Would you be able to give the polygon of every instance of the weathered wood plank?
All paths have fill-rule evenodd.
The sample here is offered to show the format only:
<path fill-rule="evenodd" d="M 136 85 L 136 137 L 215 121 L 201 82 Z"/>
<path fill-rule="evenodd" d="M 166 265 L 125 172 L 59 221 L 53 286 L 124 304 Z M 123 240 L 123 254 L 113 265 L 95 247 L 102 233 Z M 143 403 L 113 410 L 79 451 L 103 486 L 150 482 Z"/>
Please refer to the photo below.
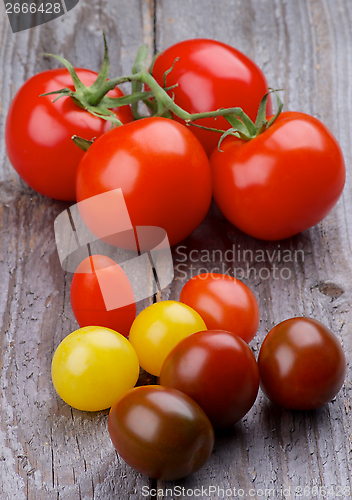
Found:
<path fill-rule="evenodd" d="M 0 500 L 91 499 L 141 499 L 143 486 L 155 487 L 156 483 L 132 471 L 114 452 L 106 430 L 108 411 L 90 414 L 70 409 L 55 393 L 50 380 L 50 364 L 54 350 L 61 340 L 76 327 L 69 300 L 71 274 L 65 274 L 59 265 L 53 237 L 53 220 L 68 205 L 38 196 L 19 179 L 7 161 L 3 141 L 0 145 L 0 178 L 1 186 L 0 235 Z M 112 74 L 129 73 L 133 59 L 141 42 L 159 51 L 180 40 L 193 37 L 215 38 L 235 46 L 254 59 L 265 72 L 270 86 L 282 89 L 286 108 L 311 113 L 324 121 L 341 142 L 349 171 L 352 157 L 350 127 L 352 59 L 352 4 L 347 0 L 299 0 L 293 3 L 282 0 L 228 0 L 218 3 L 208 0 L 156 0 L 155 35 L 153 1 L 105 0 L 96 4 L 82 1 L 66 16 L 34 29 L 13 35 L 1 4 L 0 33 L 1 114 L 0 133 L 4 137 L 4 121 L 11 97 L 24 81 L 38 71 L 57 66 L 55 61 L 37 56 L 42 52 L 60 53 L 76 63 L 97 70 L 103 57 L 101 31 L 105 26 L 110 48 Z M 263 338 L 273 325 L 286 318 L 301 315 L 313 316 L 332 328 L 342 342 L 350 365 L 352 351 L 351 320 L 351 181 L 348 174 L 344 195 L 328 218 L 318 226 L 298 236 L 279 243 L 266 243 L 255 240 L 234 229 L 213 206 L 206 220 L 187 240 L 174 249 L 175 280 L 161 297 L 177 299 L 184 283 L 192 274 L 217 267 L 225 271 L 230 268 L 250 286 L 259 301 L 261 316 L 259 332 L 250 345 L 257 356 Z M 218 436 L 215 449 L 206 467 L 192 476 L 176 483 L 158 483 L 159 488 L 172 488 L 163 498 L 175 498 L 175 485 L 192 489 L 204 487 L 207 492 L 202 498 L 221 498 L 221 493 L 209 492 L 209 486 L 242 489 L 246 495 L 252 489 L 274 489 L 278 498 L 282 489 L 317 485 L 326 487 L 337 486 L 349 486 L 351 479 L 351 376 L 349 370 L 345 386 L 334 402 L 315 412 L 292 412 L 279 409 L 267 402 L 262 393 L 248 415 L 230 431 Z M 291 252 L 292 262 L 283 261 L 284 250 Z M 258 257 L 262 249 L 269 252 L 264 262 Z M 198 498 L 194 493 L 177 498 Z M 225 252 L 235 249 L 235 259 Z M 274 498 L 268 492 L 257 497 Z M 275 252 L 273 263 L 268 258 Z"/>

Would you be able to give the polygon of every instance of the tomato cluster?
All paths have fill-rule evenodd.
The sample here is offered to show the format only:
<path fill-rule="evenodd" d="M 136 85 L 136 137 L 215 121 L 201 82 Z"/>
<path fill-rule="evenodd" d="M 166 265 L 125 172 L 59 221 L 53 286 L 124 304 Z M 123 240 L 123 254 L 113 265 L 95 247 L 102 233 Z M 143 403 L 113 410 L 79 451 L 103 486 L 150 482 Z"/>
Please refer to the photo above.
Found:
<path fill-rule="evenodd" d="M 28 80 L 17 93 L 7 114 L 5 140 L 10 161 L 23 180 L 39 193 L 57 199 L 82 201 L 121 188 L 132 226 L 152 226 L 164 229 L 172 246 L 189 236 L 207 215 L 212 196 L 225 217 L 238 228 L 257 239 L 276 240 L 289 237 L 317 224 L 331 211 L 341 195 L 345 180 L 345 164 L 340 146 L 327 127 L 311 115 L 283 111 L 278 97 L 278 112 L 274 115 L 265 77 L 253 61 L 230 46 L 213 40 L 196 39 L 180 42 L 157 56 L 151 68 L 146 67 L 140 54 L 131 75 L 108 81 L 108 48 L 100 74 L 74 67 L 60 57 L 67 69 L 45 71 Z M 80 328 L 62 340 L 52 359 L 52 378 L 55 389 L 65 402 L 79 410 L 94 411 L 110 408 L 108 427 L 112 442 L 123 459 L 136 470 L 152 478 L 174 480 L 192 473 L 204 465 L 214 448 L 214 429 L 226 428 L 241 420 L 253 406 L 260 386 L 270 400 L 285 408 L 310 410 L 328 403 L 340 390 L 346 373 L 346 360 L 338 339 L 328 328 L 312 318 L 292 318 L 275 326 L 264 339 L 257 361 L 249 345 L 259 327 L 259 308 L 253 293 L 241 281 L 219 274 L 200 274 L 185 284 L 178 301 L 168 300 L 148 306 L 136 318 L 136 304 L 130 282 L 120 266 L 105 255 L 91 255 L 78 265 L 71 284 L 71 307 Z M 101 288 L 102 277 L 113 294 L 121 295 L 122 306 L 108 310 Z M 141 367 L 159 380 L 159 384 L 136 387 Z M 133 93 L 125 97 L 116 85 L 131 80 Z M 140 117 L 137 102 L 142 101 L 151 109 L 151 116 Z M 94 227 L 82 217 L 91 231 L 102 224 L 98 214 L 94 214 Z"/>
<path fill-rule="evenodd" d="M 287 238 L 315 225 L 329 213 L 339 199 L 345 183 L 345 163 L 340 146 L 327 127 L 314 117 L 299 112 L 286 112 L 272 116 L 272 106 L 265 76 L 256 64 L 239 51 L 223 43 L 206 39 L 191 39 L 175 44 L 157 56 L 152 68 L 145 67 L 131 75 L 107 81 L 108 55 L 99 75 L 80 68 L 75 69 L 62 58 L 57 57 L 68 68 L 42 72 L 26 82 L 16 94 L 7 116 L 5 135 L 7 152 L 13 166 L 28 185 L 44 195 L 63 200 L 83 200 L 121 187 L 133 226 L 159 226 L 166 231 L 171 245 L 176 244 L 192 233 L 206 215 L 213 197 L 223 215 L 235 226 L 253 237 L 268 240 Z M 125 97 L 116 85 L 128 79 L 140 87 L 145 84 L 149 91 L 133 93 Z M 152 109 L 152 115 L 142 119 L 134 107 L 134 117 L 127 102 L 134 106 L 139 98 Z M 84 153 L 70 140 L 73 135 L 79 136 L 88 150 Z M 122 125 L 108 131 L 111 121 Z M 53 102 L 51 94 L 60 94 Z M 225 140 L 218 146 L 220 136 Z M 138 68 L 142 64 L 138 56 Z"/>
<path fill-rule="evenodd" d="M 121 334 L 102 326 L 86 326 L 66 337 L 55 352 L 52 364 L 52 378 L 56 390 L 65 401 L 76 408 L 91 411 L 111 407 L 108 424 L 111 439 L 120 456 L 134 469 L 152 478 L 174 480 L 195 472 L 209 459 L 214 443 L 214 429 L 228 428 L 242 419 L 255 403 L 260 385 L 269 399 L 282 407 L 292 409 L 315 409 L 327 403 L 340 391 L 346 373 L 346 360 L 339 341 L 331 331 L 318 321 L 308 318 L 292 318 L 277 325 L 269 332 L 261 346 L 258 363 L 248 343 L 254 336 L 259 324 L 259 308 L 253 293 L 241 282 L 226 275 L 208 273 L 195 276 L 184 285 L 180 295 L 181 302 L 170 300 L 155 303 L 140 312 L 129 329 L 128 340 Z M 153 385 L 134 387 L 138 378 L 139 366 L 159 379 L 159 385 Z M 99 308 L 90 310 L 90 319 L 95 325 L 106 319 Z M 122 307 L 120 317 L 114 312 L 115 325 L 125 325 Z M 105 260 L 90 257 L 92 265 L 106 265 Z M 96 292 L 96 278 L 93 273 L 89 278 Z M 130 285 L 122 281 L 127 293 Z"/>

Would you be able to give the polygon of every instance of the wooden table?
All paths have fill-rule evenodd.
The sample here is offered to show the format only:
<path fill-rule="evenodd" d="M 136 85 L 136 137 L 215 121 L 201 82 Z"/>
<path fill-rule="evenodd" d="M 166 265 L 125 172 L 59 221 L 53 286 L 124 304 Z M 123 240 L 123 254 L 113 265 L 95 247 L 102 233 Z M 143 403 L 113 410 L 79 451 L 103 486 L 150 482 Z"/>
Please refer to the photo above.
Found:
<path fill-rule="evenodd" d="M 261 392 L 254 406 L 244 419 L 229 431 L 217 437 L 215 448 L 207 465 L 192 476 L 174 483 L 159 483 L 134 472 L 115 454 L 107 430 L 108 410 L 91 414 L 71 409 L 56 395 L 51 382 L 50 365 L 54 350 L 63 338 L 77 327 L 69 302 L 71 274 L 64 272 L 60 266 L 54 240 L 53 220 L 69 205 L 39 196 L 20 180 L 7 160 L 3 139 L 0 144 L 1 175 L 0 306 L 0 500 L 95 499 L 103 500 L 199 498 L 349 498 L 352 450 L 350 361 L 352 353 L 352 274 L 350 225 L 352 221 L 351 178 L 352 48 L 352 2 L 348 0 L 197 0 L 105 0 L 97 2 L 82 0 L 70 13 L 47 24 L 16 34 L 12 34 L 2 3 L 0 24 L 1 102 L 0 135 L 4 138 L 4 123 L 10 101 L 21 84 L 35 73 L 58 65 L 56 61 L 38 56 L 43 52 L 62 54 L 77 65 L 97 70 L 102 62 L 102 27 L 105 27 L 110 49 L 112 75 L 128 74 L 138 47 L 145 42 L 153 53 L 181 40 L 196 37 L 215 38 L 236 47 L 255 60 L 265 73 L 270 87 L 283 88 L 284 108 L 310 113 L 322 120 L 339 139 L 345 156 L 348 173 L 344 194 L 330 215 L 319 225 L 297 236 L 278 243 L 263 243 L 245 235 L 227 223 L 214 206 L 201 226 L 174 251 L 175 279 L 161 297 L 176 299 L 187 277 L 205 267 L 209 270 L 219 265 L 218 261 L 190 262 L 191 249 L 253 250 L 235 261 L 236 268 L 254 268 L 244 280 L 259 301 L 261 316 L 259 332 L 250 345 L 256 356 L 264 337 L 273 325 L 289 317 L 304 315 L 319 319 L 334 331 L 343 345 L 348 361 L 348 370 L 345 385 L 333 402 L 316 411 L 304 412 L 283 410 L 270 404 Z M 255 262 L 255 252 L 261 249 L 276 252 L 274 262 Z M 294 258 L 285 264 L 278 256 L 278 249 L 291 251 Z M 281 278 L 273 278 L 272 263 L 286 270 Z M 317 495 L 313 487 L 323 487 Z"/>

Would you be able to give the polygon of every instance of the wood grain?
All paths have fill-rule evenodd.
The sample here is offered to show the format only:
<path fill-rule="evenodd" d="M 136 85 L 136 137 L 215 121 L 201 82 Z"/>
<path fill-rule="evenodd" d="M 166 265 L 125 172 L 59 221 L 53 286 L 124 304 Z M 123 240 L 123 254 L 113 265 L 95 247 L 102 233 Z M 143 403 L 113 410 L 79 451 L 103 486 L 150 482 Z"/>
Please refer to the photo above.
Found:
<path fill-rule="evenodd" d="M 352 282 L 351 256 L 352 188 L 350 176 L 352 133 L 349 116 L 352 109 L 352 5 L 349 0 L 225 0 L 221 1 L 169 0 L 103 0 L 93 3 L 82 0 L 68 15 L 23 33 L 12 34 L 2 4 L 0 10 L 1 137 L 10 100 L 21 84 L 36 72 L 57 66 L 54 60 L 37 56 L 43 52 L 59 53 L 77 64 L 97 70 L 103 57 L 101 28 L 105 27 L 110 48 L 112 75 L 129 73 L 138 45 L 145 43 L 153 50 L 159 51 L 180 40 L 195 37 L 215 38 L 234 46 L 253 58 L 264 71 L 270 86 L 283 89 L 285 108 L 310 113 L 321 119 L 339 139 L 345 156 L 348 173 L 346 188 L 337 206 L 321 224 L 297 236 L 278 243 L 265 243 L 248 237 L 227 223 L 214 205 L 205 221 L 189 238 L 173 249 L 175 280 L 162 294 L 162 298 L 177 299 L 185 281 L 200 270 L 217 268 L 244 274 L 244 280 L 257 297 L 261 312 L 260 329 L 251 346 L 257 356 L 263 338 L 273 325 L 291 316 L 308 315 L 322 321 L 338 335 L 348 359 L 348 371 L 344 388 L 332 403 L 314 412 L 292 412 L 274 407 L 260 394 L 255 405 L 242 422 L 229 431 L 217 436 L 215 449 L 207 465 L 193 476 L 174 483 L 156 483 L 134 472 L 115 454 L 107 432 L 107 411 L 89 414 L 71 409 L 60 400 L 51 384 L 50 365 L 53 352 L 61 340 L 77 326 L 70 307 L 69 294 L 71 276 L 60 268 L 54 241 L 53 221 L 68 205 L 38 196 L 20 180 L 6 157 L 4 141 L 0 142 L 0 177 L 1 187 L 0 230 L 0 500 L 93 499 L 105 500 L 153 498 L 157 495 L 142 496 L 142 487 L 158 488 L 158 498 L 200 498 L 194 493 L 176 496 L 176 486 L 192 489 L 205 487 L 203 498 L 222 498 L 222 492 L 209 492 L 209 487 L 242 489 L 246 495 L 252 489 L 263 489 L 253 498 L 286 498 L 281 489 L 318 486 L 328 489 L 343 487 L 351 487 L 351 367 L 352 344 L 351 326 Z M 289 263 L 282 260 L 289 250 L 293 259 Z M 257 257 L 267 251 L 264 262 Z M 275 279 L 273 265 L 278 268 Z"/>

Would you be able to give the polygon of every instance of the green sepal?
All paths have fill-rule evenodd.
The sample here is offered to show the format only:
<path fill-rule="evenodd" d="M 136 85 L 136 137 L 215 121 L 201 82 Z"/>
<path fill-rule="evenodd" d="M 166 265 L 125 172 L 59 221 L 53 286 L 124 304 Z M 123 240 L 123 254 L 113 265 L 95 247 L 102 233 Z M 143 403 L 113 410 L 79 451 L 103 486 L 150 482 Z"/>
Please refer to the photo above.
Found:
<path fill-rule="evenodd" d="M 73 81 L 74 86 L 76 91 L 83 92 L 86 90 L 86 86 L 82 83 L 77 74 L 74 67 L 69 61 L 64 58 L 60 56 L 48 53 L 45 53 L 41 55 L 53 57 L 54 58 L 61 62 L 66 68 L 68 70 Z"/>
<path fill-rule="evenodd" d="M 231 128 L 229 129 L 223 133 L 219 140 L 217 148 L 219 152 L 223 152 L 222 151 L 220 148 L 220 146 L 224 139 L 230 135 L 239 138 L 239 136 L 238 132 L 235 128 Z"/>
<path fill-rule="evenodd" d="M 277 94 L 278 90 L 270 89 L 263 97 L 259 105 L 259 106 L 255 124 L 241 108 L 236 108 L 230 113 L 228 115 L 224 115 L 224 118 L 230 123 L 231 127 L 228 133 L 226 132 L 221 136 L 218 147 L 227 135 L 233 135 L 247 141 L 255 138 L 269 128 L 275 121 L 281 113 L 284 105 Z M 268 96 L 273 92 L 276 94 L 278 109 L 275 115 L 268 121 L 266 117 L 266 109 Z"/>
<path fill-rule="evenodd" d="M 275 93 L 275 95 L 277 99 L 277 103 L 278 109 L 276 113 L 270 120 L 268 123 L 267 128 L 268 128 L 274 123 L 281 113 L 284 105 L 280 98 L 279 99 L 278 91 L 282 91 L 282 89 L 277 90 L 273 89 L 269 89 L 271 93 Z"/>
<path fill-rule="evenodd" d="M 93 141 L 85 139 L 75 135 L 74 134 L 71 138 L 75 145 L 81 149 L 82 151 L 86 152 L 93 143 Z"/>
<path fill-rule="evenodd" d="M 68 95 L 73 92 L 72 91 L 72 90 L 68 88 L 64 88 L 62 89 L 46 93 L 39 95 L 39 97 L 51 95 L 57 94 Z"/>
<path fill-rule="evenodd" d="M 236 129 L 236 131 L 240 132 L 245 135 L 250 135 L 250 131 L 248 129 L 245 123 L 238 118 L 237 116 L 233 115 L 227 115 L 225 118 L 230 124 L 232 128 L 231 130 Z"/>
<path fill-rule="evenodd" d="M 104 49 L 104 59 L 97 78 L 90 88 L 90 90 L 93 94 L 95 92 L 107 81 L 110 70 L 110 62 L 108 48 L 105 33 L 103 29 Z"/>
<path fill-rule="evenodd" d="M 236 128 L 230 128 L 221 135 L 223 136 L 221 136 L 217 147 L 219 152 L 223 152 L 222 151 L 220 148 L 220 146 L 224 139 L 230 135 L 238 138 L 243 140 L 244 141 L 249 141 L 250 139 L 248 136 L 248 134 L 245 134 L 240 131 Z"/>
<path fill-rule="evenodd" d="M 255 123 L 256 129 L 259 129 L 263 124 L 267 122 L 266 115 L 266 110 L 268 97 L 271 92 L 269 90 L 263 97 L 260 102 L 257 114 Z"/>

